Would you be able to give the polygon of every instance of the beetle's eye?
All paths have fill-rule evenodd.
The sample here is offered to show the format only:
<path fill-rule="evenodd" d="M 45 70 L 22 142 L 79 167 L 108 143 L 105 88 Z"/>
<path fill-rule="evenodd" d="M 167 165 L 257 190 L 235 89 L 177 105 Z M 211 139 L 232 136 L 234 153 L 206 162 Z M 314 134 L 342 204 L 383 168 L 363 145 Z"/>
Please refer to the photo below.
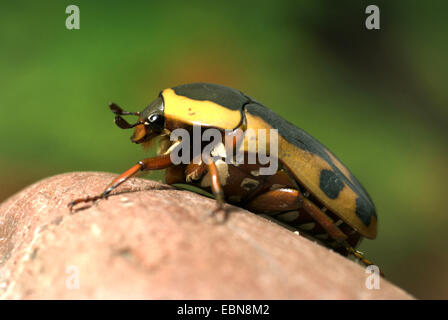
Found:
<path fill-rule="evenodd" d="M 162 115 L 155 113 L 153 114 L 151 114 L 148 118 L 149 124 L 150 122 L 150 126 L 161 131 L 163 129 L 164 125 L 164 120 Z"/>

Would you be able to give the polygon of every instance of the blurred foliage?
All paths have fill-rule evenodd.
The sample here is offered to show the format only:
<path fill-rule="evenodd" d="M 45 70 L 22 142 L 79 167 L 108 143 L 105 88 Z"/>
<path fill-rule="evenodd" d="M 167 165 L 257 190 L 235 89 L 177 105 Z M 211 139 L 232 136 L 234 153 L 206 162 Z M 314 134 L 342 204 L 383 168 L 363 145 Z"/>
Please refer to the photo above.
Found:
<path fill-rule="evenodd" d="M 448 93 L 446 86 L 448 40 L 446 42 L 448 1 L 374 1 L 381 9 L 381 30 L 369 31 L 364 27 L 366 1 L 319 1 L 198 2 L 194 1 L 75 1 L 35 2 L 13 1 L 1 4 L 0 23 L 0 88 L 1 106 L 0 129 L 2 186 L 0 195 L 3 199 L 34 181 L 57 173 L 87 170 L 121 172 L 148 154 L 129 142 L 130 132 L 119 131 L 106 104 L 112 100 L 130 110 L 138 111 L 155 98 L 161 89 L 179 84 L 198 81 L 219 83 L 240 89 L 315 136 L 337 154 L 362 182 L 374 200 L 379 214 L 379 237 L 374 241 L 365 241 L 361 247 L 367 256 L 383 267 L 389 279 L 420 298 L 448 298 L 448 251 L 443 234 L 448 226 L 444 189 L 447 179 Z M 77 3 L 81 12 L 81 30 L 65 29 L 65 7 Z M 161 174 L 150 174 L 150 178 L 162 178 Z"/>

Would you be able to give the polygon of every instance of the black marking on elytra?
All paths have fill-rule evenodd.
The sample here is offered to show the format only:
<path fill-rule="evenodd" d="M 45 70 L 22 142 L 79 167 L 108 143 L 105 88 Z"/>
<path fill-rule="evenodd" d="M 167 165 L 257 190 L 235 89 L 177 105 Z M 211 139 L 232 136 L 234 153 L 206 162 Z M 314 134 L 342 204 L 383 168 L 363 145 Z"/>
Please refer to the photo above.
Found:
<path fill-rule="evenodd" d="M 337 176 L 334 171 L 325 169 L 321 171 L 320 176 L 320 189 L 331 199 L 336 199 L 339 195 L 339 194 L 345 186 L 343 182 Z"/>
<path fill-rule="evenodd" d="M 363 223 L 364 225 L 368 227 L 369 226 L 371 222 L 371 218 L 377 216 L 376 213 L 375 208 L 363 199 L 358 197 L 356 200 L 356 214 Z"/>
<path fill-rule="evenodd" d="M 245 104 L 249 102 L 249 98 L 239 91 L 225 86 L 215 84 L 205 83 L 192 83 L 179 86 L 172 88 L 175 92 L 178 95 L 190 98 L 190 99 L 204 101 L 211 101 L 232 110 L 241 110 Z"/>

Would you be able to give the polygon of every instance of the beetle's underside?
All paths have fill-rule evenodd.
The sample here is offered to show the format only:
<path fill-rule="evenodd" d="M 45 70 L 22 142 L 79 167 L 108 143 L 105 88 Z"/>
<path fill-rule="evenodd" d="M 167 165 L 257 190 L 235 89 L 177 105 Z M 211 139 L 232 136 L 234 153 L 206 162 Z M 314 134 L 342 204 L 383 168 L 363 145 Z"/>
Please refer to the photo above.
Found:
<path fill-rule="evenodd" d="M 223 158 L 215 162 L 218 170 L 220 183 L 227 202 L 246 209 L 254 213 L 263 215 L 302 233 L 330 248 L 346 256 L 352 253 L 347 250 L 347 245 L 353 249 L 358 246 L 362 238 L 361 234 L 355 230 L 333 213 L 322 205 L 312 194 L 296 181 L 288 170 L 280 164 L 278 171 L 273 175 L 261 175 L 259 169 L 268 165 L 252 164 L 232 164 L 225 160 L 225 147 L 220 143 L 212 153 L 219 154 Z M 192 185 L 212 194 L 211 178 L 205 163 L 196 164 L 192 163 L 172 166 L 167 168 L 165 177 L 168 184 L 185 184 Z M 173 144 L 167 143 L 163 148 L 159 149 L 159 156 L 172 150 Z M 331 229 L 318 223 L 319 218 L 325 222 L 333 224 Z"/>

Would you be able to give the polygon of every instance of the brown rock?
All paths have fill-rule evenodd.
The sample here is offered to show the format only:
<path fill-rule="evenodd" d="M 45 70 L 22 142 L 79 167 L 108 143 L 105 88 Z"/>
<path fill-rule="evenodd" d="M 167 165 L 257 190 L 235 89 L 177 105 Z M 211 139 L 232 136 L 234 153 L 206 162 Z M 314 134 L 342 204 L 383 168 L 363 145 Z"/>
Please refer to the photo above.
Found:
<path fill-rule="evenodd" d="M 381 278 L 380 290 L 368 290 L 364 284 L 368 275 L 363 267 L 270 221 L 242 209 L 234 208 L 226 222 L 220 223 L 208 215 L 215 205 L 213 200 L 188 191 L 177 190 L 169 186 L 148 180 L 132 179 L 117 190 L 119 194 L 102 201 L 87 209 L 71 213 L 67 207 L 70 200 L 100 193 L 115 175 L 106 173 L 70 173 L 52 177 L 36 183 L 15 195 L 0 205 L 0 299 L 107 299 L 111 298 L 162 299 L 408 299 L 413 297 Z"/>

